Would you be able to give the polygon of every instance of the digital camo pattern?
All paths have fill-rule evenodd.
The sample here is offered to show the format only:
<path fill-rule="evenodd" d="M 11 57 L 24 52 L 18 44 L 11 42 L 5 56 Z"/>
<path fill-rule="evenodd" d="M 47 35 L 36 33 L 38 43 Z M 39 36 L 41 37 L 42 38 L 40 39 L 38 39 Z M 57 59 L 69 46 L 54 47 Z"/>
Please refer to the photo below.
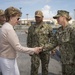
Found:
<path fill-rule="evenodd" d="M 56 33 L 55 38 L 54 36 L 53 44 L 56 44 L 52 46 L 56 46 L 55 45 L 57 46 L 58 44 L 61 54 L 61 60 L 63 64 L 67 64 L 74 63 L 75 59 L 75 45 L 74 47 L 75 43 L 75 29 L 72 25 L 68 25 L 63 29 L 61 26 Z"/>
<path fill-rule="evenodd" d="M 61 57 L 62 67 L 63 72 L 64 72 L 66 73 L 62 75 L 75 75 L 75 26 L 68 24 L 70 25 L 67 25 L 64 29 L 61 27 L 59 28 L 55 35 L 50 42 L 51 42 L 53 43 L 46 44 L 45 47 L 51 50 L 55 47 L 58 46 L 59 46 L 59 49 L 61 53 Z M 64 66 L 63 67 L 63 65 L 64 65 Z M 68 65 L 68 66 L 67 67 L 67 65 Z"/>
<path fill-rule="evenodd" d="M 50 41 L 50 37 L 52 36 L 52 27 L 51 29 L 50 25 L 48 25 L 42 22 L 40 25 L 36 24 L 31 26 L 28 30 L 27 44 L 28 47 L 34 47 L 43 46 Z M 48 75 L 48 66 L 50 57 L 50 53 L 48 49 L 47 51 L 41 52 L 41 53 L 37 55 L 35 54 L 31 56 L 31 75 L 38 75 L 38 69 L 40 64 L 40 60 L 41 60 L 42 68 L 42 75 Z"/>

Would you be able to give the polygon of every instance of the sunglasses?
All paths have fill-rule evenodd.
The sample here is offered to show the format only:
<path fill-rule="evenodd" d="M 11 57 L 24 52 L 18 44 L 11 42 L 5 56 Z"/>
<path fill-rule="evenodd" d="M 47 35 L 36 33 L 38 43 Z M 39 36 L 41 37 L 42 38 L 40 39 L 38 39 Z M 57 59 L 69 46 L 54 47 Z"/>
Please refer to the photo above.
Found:
<path fill-rule="evenodd" d="M 17 20 L 20 20 L 20 18 L 17 18 Z"/>

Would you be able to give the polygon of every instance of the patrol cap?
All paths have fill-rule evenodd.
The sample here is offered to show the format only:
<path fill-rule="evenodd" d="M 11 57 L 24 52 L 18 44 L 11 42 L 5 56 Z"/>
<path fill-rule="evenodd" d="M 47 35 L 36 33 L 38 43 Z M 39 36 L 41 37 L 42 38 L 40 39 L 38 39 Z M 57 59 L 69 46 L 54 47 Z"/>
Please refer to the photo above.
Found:
<path fill-rule="evenodd" d="M 68 21 L 72 19 L 70 16 L 68 11 L 62 10 L 58 10 L 57 12 L 57 16 L 56 14 L 53 18 L 56 19 L 61 16 L 62 16 L 66 17 Z"/>
<path fill-rule="evenodd" d="M 5 14 L 4 13 L 4 12 L 1 8 L 0 10 L 0 16 Z"/>
<path fill-rule="evenodd" d="M 38 10 L 35 12 L 35 18 L 36 16 L 39 17 L 43 17 L 43 15 L 42 11 Z"/>

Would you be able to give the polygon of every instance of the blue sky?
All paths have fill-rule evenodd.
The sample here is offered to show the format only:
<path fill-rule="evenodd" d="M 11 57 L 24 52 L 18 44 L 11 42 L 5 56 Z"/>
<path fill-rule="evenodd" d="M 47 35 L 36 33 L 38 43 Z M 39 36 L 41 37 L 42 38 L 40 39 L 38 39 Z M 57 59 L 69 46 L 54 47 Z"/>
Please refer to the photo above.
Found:
<path fill-rule="evenodd" d="M 21 8 L 22 13 L 22 17 L 20 18 L 26 18 L 27 17 L 26 14 L 30 14 L 28 16 L 29 18 L 33 18 L 34 16 L 35 11 L 37 10 L 41 10 L 43 13 L 45 18 L 52 18 L 52 16 L 56 15 L 58 9 L 59 10 L 65 10 L 69 11 L 71 16 L 73 17 L 71 18 L 74 18 L 74 14 L 75 4 L 75 0 L 0 0 L 0 9 L 1 9 L 5 10 L 7 7 L 14 6 L 14 7 Z"/>

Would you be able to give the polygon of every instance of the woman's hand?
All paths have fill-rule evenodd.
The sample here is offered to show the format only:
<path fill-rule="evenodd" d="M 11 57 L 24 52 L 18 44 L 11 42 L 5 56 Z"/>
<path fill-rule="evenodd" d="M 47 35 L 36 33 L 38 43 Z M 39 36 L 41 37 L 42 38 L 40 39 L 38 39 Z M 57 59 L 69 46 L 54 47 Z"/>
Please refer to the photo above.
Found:
<path fill-rule="evenodd" d="M 37 54 L 38 54 L 42 51 L 43 47 L 35 47 L 34 49 L 34 53 Z"/>

